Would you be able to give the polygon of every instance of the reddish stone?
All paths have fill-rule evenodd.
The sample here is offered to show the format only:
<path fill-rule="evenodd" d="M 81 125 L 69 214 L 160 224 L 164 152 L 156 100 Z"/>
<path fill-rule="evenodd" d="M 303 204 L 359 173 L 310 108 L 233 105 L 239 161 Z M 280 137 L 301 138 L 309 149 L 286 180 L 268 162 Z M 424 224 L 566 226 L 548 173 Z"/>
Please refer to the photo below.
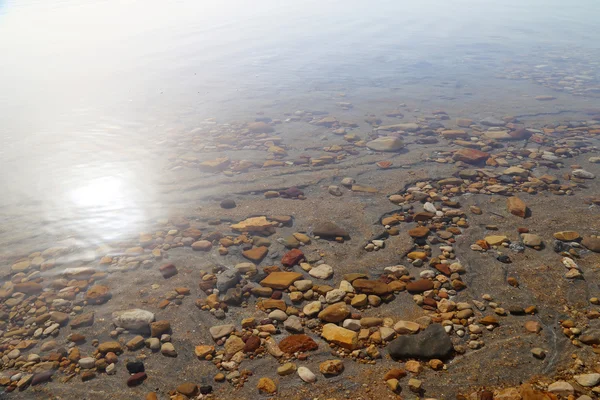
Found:
<path fill-rule="evenodd" d="M 178 271 L 174 264 L 168 264 L 161 266 L 159 269 L 163 277 L 163 278 L 167 279 L 177 274 L 179 272 Z"/>
<path fill-rule="evenodd" d="M 490 154 L 479 150 L 467 148 L 464 148 L 459 150 L 454 153 L 453 158 L 456 161 L 461 161 L 470 164 L 479 164 L 487 160 L 490 156 Z"/>
<path fill-rule="evenodd" d="M 95 285 L 89 289 L 86 293 L 85 298 L 89 304 L 102 304 L 106 302 L 110 298 L 109 287 L 102 285 Z"/>
<path fill-rule="evenodd" d="M 298 249 L 292 249 L 292 250 L 286 253 L 282 259 L 282 265 L 288 268 L 290 268 L 298 264 L 303 260 L 305 259 L 305 257 L 302 251 Z"/>
<path fill-rule="evenodd" d="M 271 299 L 279 300 L 282 299 L 283 293 L 282 291 L 278 290 L 274 290 L 271 295 Z"/>
<path fill-rule="evenodd" d="M 313 339 L 308 336 L 304 334 L 298 334 L 289 336 L 283 339 L 279 344 L 280 349 L 285 353 L 292 354 L 298 352 L 303 352 L 317 349 L 318 345 Z"/>
<path fill-rule="evenodd" d="M 447 276 L 449 276 L 451 275 L 451 271 L 448 265 L 446 264 L 436 264 L 435 267 L 438 271 Z"/>
<path fill-rule="evenodd" d="M 257 336 L 250 336 L 245 343 L 243 350 L 246 353 L 252 353 L 256 351 L 260 346 L 261 342 L 259 337 Z"/>
<path fill-rule="evenodd" d="M 127 381 L 127 386 L 131 387 L 139 385 L 147 378 L 147 376 L 145 372 L 140 372 L 130 376 Z"/>
<path fill-rule="evenodd" d="M 531 137 L 532 133 L 526 129 L 524 128 L 519 128 L 511 132 L 509 132 L 509 135 L 513 138 L 519 140 L 527 139 Z"/>
<path fill-rule="evenodd" d="M 430 298 L 426 298 L 423 300 L 423 304 L 424 304 L 431 307 L 435 310 L 437 306 L 437 302 L 434 299 Z"/>
<path fill-rule="evenodd" d="M 430 280 L 425 279 L 421 279 L 413 282 L 409 282 L 406 287 L 406 290 L 410 293 L 422 293 L 428 290 L 429 290 L 433 289 L 434 285 L 432 281 Z"/>

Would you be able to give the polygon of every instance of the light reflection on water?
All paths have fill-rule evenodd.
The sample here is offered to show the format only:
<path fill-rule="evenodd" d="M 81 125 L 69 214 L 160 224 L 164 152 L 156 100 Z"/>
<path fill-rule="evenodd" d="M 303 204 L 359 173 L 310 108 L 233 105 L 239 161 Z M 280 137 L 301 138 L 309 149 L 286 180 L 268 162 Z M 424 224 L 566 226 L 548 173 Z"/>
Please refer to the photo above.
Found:
<path fill-rule="evenodd" d="M 192 129 L 206 117 L 249 118 L 267 103 L 274 114 L 295 110 L 288 105 L 308 108 L 326 103 L 318 92 L 324 88 L 339 88 L 350 93 L 363 93 L 364 88 L 401 86 L 416 81 L 413 91 L 430 92 L 436 77 L 456 79 L 458 88 L 466 86 L 475 91 L 510 62 L 510 57 L 546 46 L 595 48 L 600 7 L 598 1 L 509 1 L 499 2 L 472 0 L 442 1 L 243 1 L 201 2 L 189 0 L 168 3 L 156 1 L 14 1 L 0 2 L 0 139 L 4 145 L 0 149 L 0 209 L 5 221 L 0 231 L 0 255 L 13 255 L 21 242 L 59 239 L 73 234 L 93 245 L 141 231 L 148 219 L 169 211 L 173 193 L 162 193 L 155 183 L 166 175 L 162 166 L 167 152 L 160 144 L 171 129 Z M 533 66 L 545 60 L 531 59 Z M 360 98 L 352 100 L 359 109 Z"/>

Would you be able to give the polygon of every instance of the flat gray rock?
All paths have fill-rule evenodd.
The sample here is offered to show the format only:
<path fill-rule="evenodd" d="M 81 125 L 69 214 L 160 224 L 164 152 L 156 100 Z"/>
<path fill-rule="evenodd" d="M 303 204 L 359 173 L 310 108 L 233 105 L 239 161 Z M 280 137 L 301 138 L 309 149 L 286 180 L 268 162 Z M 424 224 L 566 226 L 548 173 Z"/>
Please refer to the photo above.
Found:
<path fill-rule="evenodd" d="M 214 340 L 217 340 L 230 334 L 235 330 L 235 326 L 231 324 L 227 325 L 214 326 L 208 329 L 211 335 Z"/>
<path fill-rule="evenodd" d="M 234 287 L 238 283 L 240 279 L 240 275 L 237 269 L 229 269 L 217 275 L 217 282 L 216 286 L 219 291 L 224 293 L 230 288 Z"/>

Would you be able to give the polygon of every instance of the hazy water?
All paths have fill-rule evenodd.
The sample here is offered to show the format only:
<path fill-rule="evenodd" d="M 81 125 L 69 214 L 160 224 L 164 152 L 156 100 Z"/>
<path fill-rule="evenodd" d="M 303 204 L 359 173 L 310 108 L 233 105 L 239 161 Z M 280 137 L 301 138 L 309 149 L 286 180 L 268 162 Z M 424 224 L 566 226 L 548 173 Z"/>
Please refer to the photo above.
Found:
<path fill-rule="evenodd" d="M 124 0 L 0 1 L 0 188 L 0 256 L 17 257 L 24 247 L 34 251 L 36 242 L 71 235 L 96 243 L 140 231 L 148 219 L 169 211 L 170 203 L 160 187 L 167 151 L 161 146 L 166 134 L 174 130 L 195 128 L 203 119 L 215 116 L 225 123 L 230 118 L 251 118 L 260 108 L 268 105 L 273 114 L 313 107 L 323 101 L 319 91 L 338 88 L 353 96 L 353 104 L 374 100 L 375 90 L 411 84 L 405 95 L 427 98 L 441 80 L 449 80 L 472 91 L 497 84 L 492 78 L 516 57 L 531 57 L 531 65 L 547 62 L 536 58 L 547 49 L 575 56 L 578 51 L 597 55 L 600 38 L 596 24 L 600 17 L 600 2 L 593 0 L 566 2 L 561 0 L 495 1 L 480 0 L 310 1 L 132 1 Z M 503 85 L 497 87 L 498 98 L 490 101 L 502 102 Z"/>

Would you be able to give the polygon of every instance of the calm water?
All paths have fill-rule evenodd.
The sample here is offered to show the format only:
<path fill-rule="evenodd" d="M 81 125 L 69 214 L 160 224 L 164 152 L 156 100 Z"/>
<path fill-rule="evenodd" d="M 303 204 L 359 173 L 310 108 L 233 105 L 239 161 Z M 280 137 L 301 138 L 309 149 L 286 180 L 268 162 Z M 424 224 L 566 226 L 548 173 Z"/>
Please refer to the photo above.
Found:
<path fill-rule="evenodd" d="M 116 0 L 0 1 L 0 188 L 0 256 L 10 260 L 70 235 L 89 245 L 138 233 L 150 219 L 169 214 L 173 208 L 194 207 L 194 201 L 181 201 L 162 184 L 177 179 L 165 167 L 169 133 L 196 128 L 205 118 L 216 117 L 219 122 L 250 120 L 262 109 L 280 118 L 284 112 L 332 106 L 331 93 L 343 91 L 355 106 L 356 113 L 377 112 L 378 102 L 386 99 L 392 89 L 401 92 L 408 103 L 465 111 L 485 103 L 485 112 L 499 110 L 513 112 L 520 106 L 506 94 L 526 95 L 530 84 L 494 79 L 517 61 L 533 66 L 548 63 L 544 56 L 552 51 L 576 60 L 585 55 L 585 62 L 598 61 L 600 3 L 596 0 L 566 2 L 561 0 L 497 1 L 478 0 L 312 1 L 208 1 L 186 0 L 172 2 Z M 439 91 L 453 95 L 469 93 L 471 97 L 444 102 Z M 582 104 L 594 105 L 594 100 L 582 99 Z M 558 106 L 569 108 L 568 100 Z"/>

